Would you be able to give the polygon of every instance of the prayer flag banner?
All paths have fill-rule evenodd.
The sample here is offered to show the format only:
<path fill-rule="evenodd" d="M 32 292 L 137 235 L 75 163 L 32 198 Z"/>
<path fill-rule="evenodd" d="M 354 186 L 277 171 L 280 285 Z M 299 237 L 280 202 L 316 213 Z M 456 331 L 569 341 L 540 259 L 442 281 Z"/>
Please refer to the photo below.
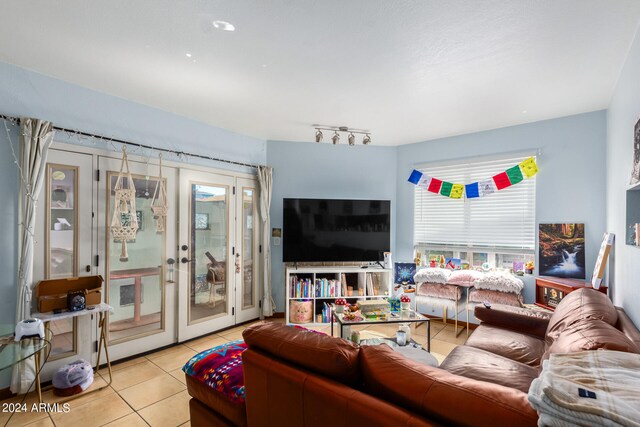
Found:
<path fill-rule="evenodd" d="M 518 164 L 502 172 L 495 175 L 491 178 L 469 184 L 460 184 L 444 181 L 427 175 L 419 171 L 414 169 L 411 173 L 408 181 L 433 193 L 456 199 L 464 197 L 469 199 L 487 196 L 499 190 L 502 190 L 519 183 L 536 175 L 539 170 L 534 157 L 530 157 Z"/>
<path fill-rule="evenodd" d="M 526 176 L 528 178 L 530 178 L 537 174 L 538 170 L 538 168 L 534 157 L 530 157 L 519 164 L 523 172 Z"/>
<path fill-rule="evenodd" d="M 460 184 L 453 184 L 449 198 L 455 198 L 457 199 L 462 197 L 464 189 L 464 185 Z"/>
<path fill-rule="evenodd" d="M 496 191 L 495 183 L 494 183 L 493 179 L 487 179 L 479 182 L 480 196 L 481 197 L 492 194 Z"/>
<path fill-rule="evenodd" d="M 428 191 L 434 193 L 439 193 L 442 183 L 442 181 L 436 178 L 432 178 L 430 182 L 428 187 Z"/>
<path fill-rule="evenodd" d="M 414 169 L 411 174 L 408 180 L 410 182 L 417 185 L 420 181 L 420 180 L 423 175 L 421 172 Z"/>
<path fill-rule="evenodd" d="M 511 181 L 510 183 L 509 178 L 506 172 L 501 172 L 503 173 L 498 174 L 493 177 L 493 180 L 498 190 L 501 190 L 510 186 L 511 186 Z"/>
<path fill-rule="evenodd" d="M 440 189 L 440 194 L 446 197 L 448 197 L 450 196 L 453 185 L 452 183 L 448 182 L 442 182 L 441 191 Z"/>
<path fill-rule="evenodd" d="M 466 198 L 476 198 L 480 197 L 479 188 L 479 184 L 480 183 L 476 182 L 474 183 L 465 185 Z"/>
<path fill-rule="evenodd" d="M 423 174 L 420 179 L 420 180 L 417 185 L 424 188 L 428 188 L 429 185 L 432 178 L 429 176 L 425 174 Z"/>
<path fill-rule="evenodd" d="M 508 177 L 511 184 L 512 185 L 516 184 L 522 181 L 523 177 L 522 172 L 519 165 L 516 165 L 511 168 L 507 169 L 506 173 Z"/>

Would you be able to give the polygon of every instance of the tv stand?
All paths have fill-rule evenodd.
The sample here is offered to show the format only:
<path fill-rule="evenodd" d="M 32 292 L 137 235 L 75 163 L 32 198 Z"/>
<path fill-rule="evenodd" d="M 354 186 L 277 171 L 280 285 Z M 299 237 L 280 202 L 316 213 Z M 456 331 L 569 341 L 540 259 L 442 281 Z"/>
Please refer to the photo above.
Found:
<path fill-rule="evenodd" d="M 295 265 L 285 270 L 286 289 L 286 312 L 285 319 L 286 323 L 293 323 L 306 325 L 327 323 L 331 320 L 327 315 L 326 307 L 334 303 L 337 298 L 344 298 L 352 304 L 361 299 L 370 299 L 389 298 L 392 293 L 393 277 L 391 269 L 377 268 L 363 269 L 359 266 L 308 267 Z M 307 314 L 304 321 L 299 320 Z M 323 320 L 323 308 L 325 316 Z"/>

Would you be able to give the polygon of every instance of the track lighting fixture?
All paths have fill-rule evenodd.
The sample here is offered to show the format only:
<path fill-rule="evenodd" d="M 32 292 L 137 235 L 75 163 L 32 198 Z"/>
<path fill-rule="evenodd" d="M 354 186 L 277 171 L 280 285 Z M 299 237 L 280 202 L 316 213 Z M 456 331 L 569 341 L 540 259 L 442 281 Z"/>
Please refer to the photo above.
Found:
<path fill-rule="evenodd" d="M 315 130 L 316 128 L 315 139 L 316 142 L 323 142 L 323 130 L 330 131 L 334 132 L 331 138 L 332 143 L 335 145 L 339 144 L 340 140 L 340 134 L 337 132 L 343 132 L 348 133 L 347 141 L 350 146 L 355 146 L 355 134 L 360 134 L 364 135 L 362 142 L 364 145 L 368 145 L 371 143 L 370 130 L 353 129 L 345 126 L 326 126 L 314 125 Z"/>

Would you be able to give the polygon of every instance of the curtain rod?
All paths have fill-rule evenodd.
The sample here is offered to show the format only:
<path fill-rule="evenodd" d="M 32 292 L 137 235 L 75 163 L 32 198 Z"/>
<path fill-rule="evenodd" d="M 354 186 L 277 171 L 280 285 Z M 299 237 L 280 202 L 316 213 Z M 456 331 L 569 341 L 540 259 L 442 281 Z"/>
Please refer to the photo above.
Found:
<path fill-rule="evenodd" d="M 88 137 L 108 142 L 113 142 L 126 145 L 153 150 L 165 152 L 174 154 L 178 156 L 186 156 L 214 161 L 253 168 L 257 168 L 260 166 L 252 164 L 218 158 L 176 150 L 154 147 L 149 145 L 136 143 L 115 138 L 106 137 L 81 131 L 56 126 L 52 126 L 54 130 L 66 133 Z M 3 115 L 0 115 L 2 119 L 15 122 L 19 124 L 21 118 Z"/>

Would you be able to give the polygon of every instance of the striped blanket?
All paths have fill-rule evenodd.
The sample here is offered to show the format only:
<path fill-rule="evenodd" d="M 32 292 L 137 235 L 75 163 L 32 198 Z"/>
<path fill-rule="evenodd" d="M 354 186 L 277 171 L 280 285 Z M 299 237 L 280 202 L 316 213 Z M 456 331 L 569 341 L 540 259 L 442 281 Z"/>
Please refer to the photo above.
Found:
<path fill-rule="evenodd" d="M 539 426 L 640 426 L 640 354 L 601 350 L 561 354 L 551 354 L 550 359 L 543 362 L 543 370 L 540 376 L 532 382 L 527 398 L 539 415 Z"/>

